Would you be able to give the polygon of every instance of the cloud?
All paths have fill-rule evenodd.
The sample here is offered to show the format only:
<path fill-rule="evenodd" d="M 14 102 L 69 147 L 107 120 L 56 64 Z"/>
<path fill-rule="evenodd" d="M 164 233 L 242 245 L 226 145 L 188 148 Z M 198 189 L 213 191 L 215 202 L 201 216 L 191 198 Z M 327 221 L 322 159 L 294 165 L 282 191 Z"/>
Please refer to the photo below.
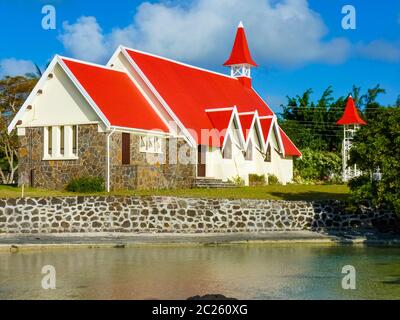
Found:
<path fill-rule="evenodd" d="M 59 40 L 61 41 L 68 52 L 74 56 L 84 60 L 95 61 L 100 61 L 106 58 L 109 53 L 109 49 L 106 44 L 104 35 L 102 34 L 102 30 L 94 17 L 80 17 L 75 24 L 71 24 L 67 21 L 63 23 L 63 33 L 59 36 Z"/>
<path fill-rule="evenodd" d="M 227 57 L 231 49 L 236 26 L 240 20 L 244 22 L 251 50 L 256 61 L 262 65 L 297 66 L 311 62 L 340 63 L 346 60 L 350 53 L 351 45 L 345 38 L 335 38 L 325 41 L 328 31 L 321 17 L 309 8 L 307 0 L 255 0 L 251 1 L 233 0 L 195 0 L 186 5 L 181 2 L 145 3 L 138 6 L 131 24 L 121 28 L 116 28 L 107 33 L 102 32 L 102 29 L 94 17 L 80 17 L 74 24 L 64 23 L 62 33 L 59 37 L 67 52 L 78 58 L 102 63 L 120 43 L 128 46 L 192 63 L 221 65 Z"/>
<path fill-rule="evenodd" d="M 400 62 L 400 43 L 396 44 L 392 43 L 382 40 L 377 40 L 367 43 L 359 43 L 355 45 L 355 56 L 366 58 L 371 60 L 375 60 L 393 63 Z"/>
<path fill-rule="evenodd" d="M 20 60 L 13 58 L 8 58 L 0 60 L 0 75 L 1 77 L 6 76 L 13 76 L 24 75 L 28 73 L 34 73 L 36 72 L 36 68 L 33 62 L 28 60 Z"/>

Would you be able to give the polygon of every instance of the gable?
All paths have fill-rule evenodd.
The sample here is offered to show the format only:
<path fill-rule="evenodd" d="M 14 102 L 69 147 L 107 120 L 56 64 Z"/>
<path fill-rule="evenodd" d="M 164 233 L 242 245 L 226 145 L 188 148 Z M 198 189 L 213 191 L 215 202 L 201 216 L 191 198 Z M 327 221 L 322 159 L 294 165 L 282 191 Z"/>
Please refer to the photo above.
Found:
<path fill-rule="evenodd" d="M 52 78 L 48 78 L 41 89 L 43 93 L 35 95 L 30 103 L 33 109 L 25 111 L 22 117 L 22 127 L 27 126 L 67 125 L 70 124 L 81 124 L 101 121 L 87 101 L 79 91 L 71 80 L 66 74 L 59 64 L 56 64 L 52 72 Z"/>

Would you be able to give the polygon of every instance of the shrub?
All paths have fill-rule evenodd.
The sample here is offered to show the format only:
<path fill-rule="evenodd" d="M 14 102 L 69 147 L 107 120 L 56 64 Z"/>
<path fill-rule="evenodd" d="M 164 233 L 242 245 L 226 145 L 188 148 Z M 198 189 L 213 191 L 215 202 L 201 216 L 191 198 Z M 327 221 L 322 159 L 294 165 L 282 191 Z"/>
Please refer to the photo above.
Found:
<path fill-rule="evenodd" d="M 295 176 L 299 176 L 302 180 L 309 181 L 321 181 L 325 182 L 340 181 L 341 170 L 342 166 L 341 157 L 337 154 L 332 152 L 322 151 L 315 151 L 307 148 L 301 151 L 303 153 L 302 157 L 295 160 L 294 165 Z"/>
<path fill-rule="evenodd" d="M 252 186 L 264 186 L 266 184 L 266 180 L 265 175 L 251 174 L 249 174 L 249 185 Z"/>
<path fill-rule="evenodd" d="M 105 190 L 104 183 L 104 179 L 100 177 L 79 177 L 81 178 L 76 178 L 71 180 L 68 185 L 67 184 L 66 190 L 72 192 L 78 192 L 82 193 L 93 192 L 101 192 Z"/>
<path fill-rule="evenodd" d="M 268 174 L 268 179 L 267 177 L 268 185 L 279 185 L 280 183 L 279 179 L 276 176 L 272 174 Z"/>
<path fill-rule="evenodd" d="M 237 186 L 241 187 L 245 185 L 245 183 L 244 179 L 239 176 L 234 176 L 236 177 L 233 177 L 229 179 L 228 178 L 228 182 L 235 184 Z"/>

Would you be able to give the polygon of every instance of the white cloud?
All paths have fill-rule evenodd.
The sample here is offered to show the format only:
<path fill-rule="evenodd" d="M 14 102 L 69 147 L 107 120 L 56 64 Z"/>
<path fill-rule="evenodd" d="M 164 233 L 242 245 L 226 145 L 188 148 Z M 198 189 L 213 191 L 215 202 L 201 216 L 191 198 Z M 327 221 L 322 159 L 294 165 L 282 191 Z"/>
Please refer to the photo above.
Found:
<path fill-rule="evenodd" d="M 59 40 L 61 41 L 68 52 L 74 56 L 84 60 L 95 61 L 100 61 L 106 58 L 109 53 L 101 28 L 94 17 L 80 17 L 75 24 L 70 24 L 64 21 L 63 26 L 64 32 L 59 36 Z"/>
<path fill-rule="evenodd" d="M 371 59 L 372 60 L 376 60 L 393 63 L 400 62 L 400 43 L 396 44 L 392 43 L 382 40 L 377 40 L 367 43 L 359 43 L 355 45 L 355 57 L 359 56 L 365 58 Z"/>
<path fill-rule="evenodd" d="M 6 76 L 13 76 L 24 75 L 28 73 L 34 73 L 36 72 L 36 68 L 33 62 L 28 60 L 20 60 L 13 58 L 8 58 L 0 60 L 0 75 L 1 77 Z"/>
<path fill-rule="evenodd" d="M 311 62 L 340 63 L 348 57 L 350 49 L 348 41 L 342 38 L 323 40 L 328 31 L 322 19 L 317 13 L 310 9 L 306 0 L 286 0 L 278 2 L 274 0 L 255 0 L 251 1 L 235 0 L 196 0 L 187 5 L 179 1 L 174 4 L 166 3 L 143 3 L 138 7 L 131 24 L 123 28 L 116 28 L 105 35 L 94 17 L 80 17 L 75 24 L 65 23 L 60 38 L 67 52 L 79 58 L 103 63 L 108 55 L 120 44 L 193 63 L 221 65 L 228 56 L 233 42 L 235 28 L 240 20 L 244 22 L 252 53 L 257 62 L 262 65 L 275 65 L 294 66 Z"/>

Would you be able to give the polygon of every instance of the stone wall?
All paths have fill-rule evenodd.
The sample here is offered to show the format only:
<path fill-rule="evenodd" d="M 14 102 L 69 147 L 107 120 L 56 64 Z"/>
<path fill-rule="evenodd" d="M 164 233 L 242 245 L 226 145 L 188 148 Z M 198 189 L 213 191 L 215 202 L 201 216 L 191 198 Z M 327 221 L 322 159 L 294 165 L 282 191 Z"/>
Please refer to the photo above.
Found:
<path fill-rule="evenodd" d="M 34 187 L 53 189 L 64 189 L 71 179 L 84 176 L 103 177 L 106 181 L 107 164 L 106 133 L 98 132 L 97 124 L 78 126 L 78 160 L 60 160 L 54 161 L 43 160 L 43 127 L 27 128 L 25 136 L 19 136 L 19 185 L 30 185 L 30 178 L 31 170 L 34 170 Z M 122 165 L 122 132 L 114 132 L 110 140 L 110 182 L 112 190 L 140 188 L 144 189 L 190 187 L 195 176 L 195 152 L 192 156 L 191 164 L 178 164 L 170 163 L 170 146 L 168 139 L 163 139 L 163 153 L 151 155 L 139 152 L 139 135 L 131 133 L 131 165 Z M 181 146 L 187 143 L 182 139 L 177 139 L 177 145 Z"/>
<path fill-rule="evenodd" d="M 122 132 L 115 132 L 111 137 L 110 146 L 111 154 L 111 185 L 113 190 L 128 189 L 181 188 L 191 187 L 195 174 L 196 167 L 194 164 L 196 160 L 195 150 L 188 147 L 187 149 L 189 153 L 190 163 L 186 164 L 177 163 L 170 158 L 171 154 L 177 154 L 179 148 L 188 144 L 182 139 L 168 138 L 162 139 L 162 148 L 163 152 L 159 154 L 144 153 L 139 151 L 139 135 L 131 133 L 130 138 L 130 165 L 122 165 Z"/>
<path fill-rule="evenodd" d="M 97 124 L 90 125 L 78 125 L 78 160 L 48 161 L 43 161 L 43 127 L 27 128 L 25 136 L 19 136 L 19 142 L 20 146 L 19 151 L 19 184 L 30 185 L 30 173 L 32 168 L 34 171 L 34 187 L 53 189 L 64 189 L 71 179 L 82 176 L 105 177 L 106 169 L 106 137 L 105 133 L 99 133 Z"/>
<path fill-rule="evenodd" d="M 389 211 L 364 208 L 362 214 L 357 215 L 344 214 L 344 203 L 337 201 L 308 202 L 304 201 L 231 200 L 198 199 L 167 197 L 152 197 L 78 196 L 70 197 L 0 199 L 0 233 L 19 233 L 108 232 L 160 233 L 251 232 L 260 232 L 274 230 L 324 230 L 354 228 L 368 228 L 393 225 L 397 223 L 393 215 Z"/>

